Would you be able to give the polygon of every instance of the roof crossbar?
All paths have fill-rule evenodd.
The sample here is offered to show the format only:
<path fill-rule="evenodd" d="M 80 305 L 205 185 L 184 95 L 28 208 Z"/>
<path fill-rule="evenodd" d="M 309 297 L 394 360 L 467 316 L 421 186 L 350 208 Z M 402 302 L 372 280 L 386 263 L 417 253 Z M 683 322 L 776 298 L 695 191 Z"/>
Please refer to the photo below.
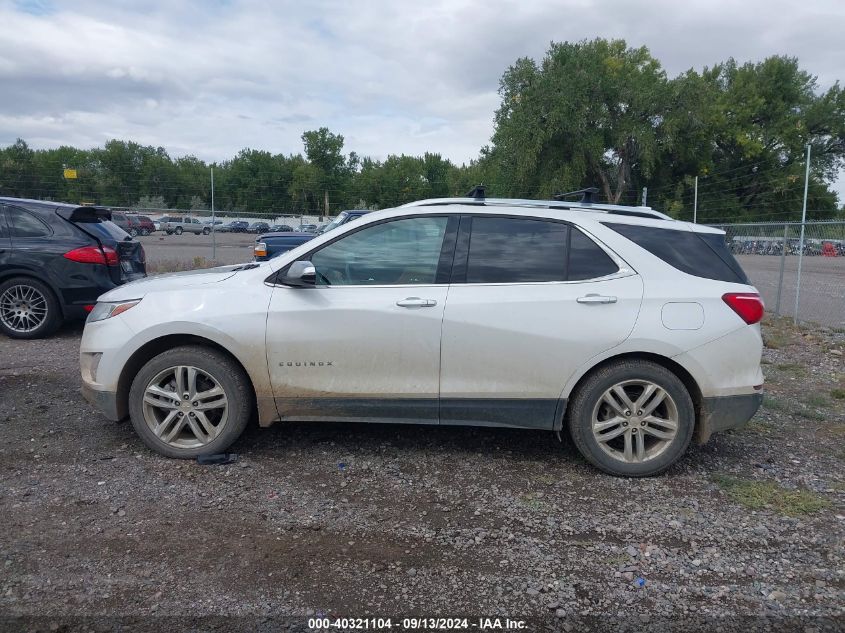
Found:
<path fill-rule="evenodd" d="M 486 185 L 480 184 L 475 186 L 471 191 L 467 193 L 466 197 L 473 198 L 478 201 L 483 201 L 486 196 Z"/>
<path fill-rule="evenodd" d="M 591 204 L 598 201 L 593 197 L 599 193 L 599 189 L 595 187 L 586 188 L 570 192 L 560 193 L 552 195 L 554 200 L 561 201 L 568 197 L 576 195 L 581 195 L 580 202 L 584 204 Z"/>

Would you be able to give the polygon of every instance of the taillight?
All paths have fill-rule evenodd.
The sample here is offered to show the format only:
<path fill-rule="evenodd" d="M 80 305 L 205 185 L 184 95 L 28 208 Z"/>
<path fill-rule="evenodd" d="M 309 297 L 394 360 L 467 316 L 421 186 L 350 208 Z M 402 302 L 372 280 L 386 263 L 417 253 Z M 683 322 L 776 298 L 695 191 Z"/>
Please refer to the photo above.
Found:
<path fill-rule="evenodd" d="M 64 254 L 64 257 L 72 261 L 83 263 L 117 266 L 119 262 L 118 254 L 115 250 L 107 246 L 100 247 L 94 246 L 87 246 L 72 250 Z"/>
<path fill-rule="evenodd" d="M 266 257 L 267 253 L 267 247 L 266 243 L 262 242 L 257 242 L 254 247 L 254 255 L 257 257 Z"/>
<path fill-rule="evenodd" d="M 763 318 L 765 306 L 759 294 L 755 293 L 727 293 L 722 296 L 723 301 L 743 319 L 749 325 L 760 322 Z"/>

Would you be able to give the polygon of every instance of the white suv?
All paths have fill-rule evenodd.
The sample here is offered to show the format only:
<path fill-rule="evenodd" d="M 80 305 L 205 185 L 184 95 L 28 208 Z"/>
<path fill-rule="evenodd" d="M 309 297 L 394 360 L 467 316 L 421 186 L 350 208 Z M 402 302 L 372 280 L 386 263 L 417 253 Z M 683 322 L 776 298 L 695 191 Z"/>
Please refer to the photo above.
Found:
<path fill-rule="evenodd" d="M 693 437 L 705 443 L 713 432 L 742 426 L 754 415 L 762 399 L 761 336 L 762 301 L 726 247 L 722 231 L 674 220 L 649 208 L 546 201 L 463 198 L 428 200 L 374 213 L 312 240 L 271 261 L 160 276 L 126 284 L 102 296 L 85 326 L 80 357 L 84 395 L 114 421 L 128 416 L 144 443 L 166 456 L 185 458 L 221 452 L 239 437 L 254 412 L 263 427 L 278 421 L 384 421 L 427 424 L 520 427 L 560 432 L 566 427 L 585 458 L 606 472 L 627 476 L 648 476 L 664 470 L 683 454 Z"/>

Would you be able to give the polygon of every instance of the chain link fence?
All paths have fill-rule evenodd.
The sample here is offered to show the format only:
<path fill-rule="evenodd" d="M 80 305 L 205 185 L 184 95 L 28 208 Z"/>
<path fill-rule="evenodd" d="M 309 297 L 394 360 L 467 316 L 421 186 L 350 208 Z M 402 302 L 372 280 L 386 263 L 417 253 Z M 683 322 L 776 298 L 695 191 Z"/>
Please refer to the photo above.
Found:
<path fill-rule="evenodd" d="M 833 328 L 845 328 L 845 222 L 806 222 L 804 226 L 803 252 L 801 246 L 802 223 L 763 223 L 714 225 L 726 232 L 726 239 L 729 247 L 763 297 L 768 311 L 779 316 L 789 316 L 800 322 L 811 322 Z"/>

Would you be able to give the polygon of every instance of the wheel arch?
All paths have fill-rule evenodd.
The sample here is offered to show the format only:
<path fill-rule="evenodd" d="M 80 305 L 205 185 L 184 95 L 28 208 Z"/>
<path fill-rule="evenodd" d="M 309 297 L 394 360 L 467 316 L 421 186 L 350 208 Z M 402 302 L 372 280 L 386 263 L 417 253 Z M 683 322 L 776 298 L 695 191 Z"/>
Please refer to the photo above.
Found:
<path fill-rule="evenodd" d="M 26 277 L 45 284 L 52 293 L 57 302 L 62 319 L 66 319 L 66 312 L 61 293 L 58 288 L 48 276 L 40 275 L 35 270 L 24 268 L 11 268 L 0 271 L 0 284 L 12 278 L 19 277 Z"/>
<path fill-rule="evenodd" d="M 118 418 L 123 420 L 129 413 L 128 403 L 130 387 L 134 378 L 143 365 L 159 354 L 175 347 L 190 345 L 200 346 L 212 349 L 224 355 L 239 366 L 243 371 L 250 384 L 250 392 L 252 396 L 251 408 L 254 412 L 258 408 L 259 419 L 263 421 L 270 412 L 263 411 L 257 405 L 258 400 L 253 378 L 240 359 L 222 345 L 208 338 L 192 334 L 167 334 L 151 340 L 139 347 L 129 358 L 122 368 L 117 383 L 117 389 L 116 393 Z M 275 417 L 276 413 L 273 409 L 271 417 Z"/>
<path fill-rule="evenodd" d="M 692 400 L 695 413 L 695 421 L 696 427 L 694 434 L 698 433 L 700 424 L 703 401 L 703 396 L 701 388 L 691 373 L 679 363 L 668 357 L 660 354 L 649 352 L 628 352 L 618 354 L 604 359 L 592 366 L 580 376 L 570 390 L 566 408 L 562 417 L 558 422 L 562 429 L 569 413 L 569 404 L 572 400 L 573 395 L 578 391 L 586 380 L 596 372 L 610 364 L 625 360 L 644 360 L 653 362 L 664 367 L 678 377 L 684 385 L 689 393 Z"/>

